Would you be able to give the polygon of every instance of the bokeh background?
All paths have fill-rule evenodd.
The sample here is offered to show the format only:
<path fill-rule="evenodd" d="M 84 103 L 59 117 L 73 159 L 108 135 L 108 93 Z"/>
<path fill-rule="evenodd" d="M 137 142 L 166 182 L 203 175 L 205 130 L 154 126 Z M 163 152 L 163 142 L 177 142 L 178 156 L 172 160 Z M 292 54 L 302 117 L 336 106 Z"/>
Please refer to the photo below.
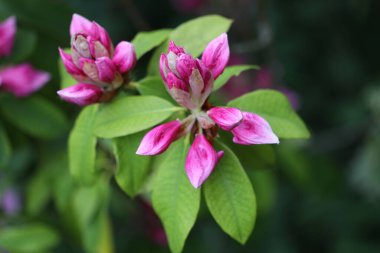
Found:
<path fill-rule="evenodd" d="M 380 252 L 380 32 L 380 2 L 372 0 L 286 0 L 106 0 L 0 0 L 0 21 L 13 14 L 17 17 L 19 29 L 34 31 L 33 48 L 27 58 L 36 67 L 50 72 L 53 78 L 40 93 L 66 110 L 68 118 L 74 119 L 79 109 L 59 101 L 55 93 L 60 83 L 57 48 L 70 46 L 68 29 L 72 13 L 78 13 L 105 26 L 114 41 L 131 40 L 138 31 L 175 27 L 185 21 L 205 14 L 219 14 L 234 20 L 229 36 L 231 51 L 230 64 L 256 64 L 261 66 L 260 71 L 249 71 L 232 80 L 220 93 L 220 97 L 227 100 L 254 89 L 263 88 L 278 89 L 286 94 L 311 131 L 313 137 L 306 141 L 284 141 L 261 161 L 242 161 L 253 181 L 258 203 L 258 216 L 254 232 L 245 246 L 241 246 L 223 233 L 208 213 L 203 202 L 199 218 L 187 241 L 184 252 L 256 252 L 285 253 L 292 252 L 375 253 Z M 83 252 L 77 233 L 70 228 L 70 211 L 59 210 L 53 200 L 54 195 L 48 186 L 53 182 L 58 185 L 66 168 L 64 159 L 52 155 L 52 149 L 65 150 L 67 136 L 43 142 L 12 132 L 13 155 L 11 165 L 0 170 L 0 230 L 13 226 L 31 223 L 46 223 L 53 227 L 59 236 L 58 245 L 50 252 Z M 109 209 L 115 252 L 169 252 L 160 224 L 150 207 L 141 199 L 130 199 L 113 183 L 111 204 Z M 142 57 L 134 78 L 143 77 L 150 55 Z M 39 178 L 41 166 L 52 171 L 55 182 Z"/>

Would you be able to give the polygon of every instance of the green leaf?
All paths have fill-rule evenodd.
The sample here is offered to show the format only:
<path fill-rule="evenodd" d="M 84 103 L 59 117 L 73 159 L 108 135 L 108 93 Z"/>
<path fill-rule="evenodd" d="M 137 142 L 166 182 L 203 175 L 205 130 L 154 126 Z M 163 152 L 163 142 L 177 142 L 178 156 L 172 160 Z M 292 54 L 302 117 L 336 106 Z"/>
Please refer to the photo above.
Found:
<path fill-rule="evenodd" d="M 182 110 L 182 108 L 173 106 L 172 104 L 165 100 L 157 97 L 149 96 L 130 96 L 116 99 L 100 108 L 95 123 L 95 134 L 100 137 L 106 138 L 110 138 L 128 135 L 147 129 L 163 121 L 172 115 L 174 112 Z"/>
<path fill-rule="evenodd" d="M 42 97 L 34 96 L 28 98 L 18 99 L 11 96 L 6 96 L 1 101 L 1 109 L 8 120 L 23 131 L 33 136 L 41 138 L 53 138 L 62 134 L 67 130 L 68 126 L 65 116 L 59 107 L 56 106 L 49 101 Z"/>
<path fill-rule="evenodd" d="M 223 230 L 234 239 L 243 244 L 247 241 L 254 227 L 256 216 L 256 201 L 254 192 L 250 181 L 238 159 L 234 153 L 226 146 L 218 142 L 215 145 L 216 150 L 224 150 L 224 155 L 220 160 L 210 177 L 206 181 L 203 187 L 206 203 L 213 217 Z"/>
<path fill-rule="evenodd" d="M 114 138 L 116 149 L 117 169 L 115 177 L 117 182 L 122 189 L 129 195 L 133 197 L 138 194 L 143 184 L 147 178 L 150 167 L 151 156 L 144 156 L 136 155 L 136 151 L 140 143 L 146 132 L 141 132 L 132 135 L 128 135 L 124 137 Z"/>
<path fill-rule="evenodd" d="M 229 102 L 227 106 L 236 107 L 242 110 L 258 114 L 267 120 L 276 134 L 282 138 L 309 138 L 310 134 L 304 123 L 294 111 L 287 98 L 280 92 L 272 90 L 259 90 L 244 95 Z"/>
<path fill-rule="evenodd" d="M 160 158 L 157 168 L 158 170 L 155 178 L 152 199 L 154 208 L 161 220 L 163 224 L 168 238 L 169 246 L 172 252 L 177 253 L 181 252 L 184 246 L 185 241 L 189 233 L 195 222 L 200 204 L 200 191 L 192 187 L 185 173 L 185 159 L 189 144 L 182 139 L 174 143 Z"/>
<path fill-rule="evenodd" d="M 28 183 L 27 187 L 26 196 L 26 209 L 28 214 L 34 216 L 40 213 L 47 204 L 49 199 L 51 195 L 52 188 L 51 188 L 49 171 L 48 168 L 41 168 L 31 179 Z"/>
<path fill-rule="evenodd" d="M 62 61 L 60 57 L 58 59 L 58 68 L 61 81 L 60 85 L 61 89 L 63 89 L 74 85 L 78 83 L 66 70 Z M 64 48 L 66 49 L 62 49 L 67 53 L 70 53 L 72 49 L 68 48 Z"/>
<path fill-rule="evenodd" d="M 174 41 L 178 45 L 185 48 L 186 52 L 190 53 L 194 57 L 198 57 L 203 51 L 206 47 L 209 42 L 218 36 L 225 32 L 229 30 L 232 20 L 223 17 L 218 15 L 209 15 L 194 19 L 184 23 L 179 26 L 170 34 L 169 39 Z"/>
<path fill-rule="evenodd" d="M 10 142 L 6 133 L 0 121 L 0 169 L 6 166 L 8 163 L 11 156 L 11 147 Z"/>
<path fill-rule="evenodd" d="M 10 56 L 0 60 L 2 61 L 0 62 L 11 63 L 19 63 L 29 57 L 33 52 L 37 44 L 37 37 L 36 33 L 33 32 L 28 30 L 22 29 L 18 29 L 16 34 L 15 41 L 12 51 L 11 55 Z"/>
<path fill-rule="evenodd" d="M 31 225 L 26 225 L 17 227 L 3 228 L 0 232 L 0 246 L 5 249 L 11 252 L 24 253 L 34 253 L 46 251 L 54 247 L 59 242 L 59 238 L 57 233 L 53 230 L 45 225 L 39 224 L 35 224 Z"/>
<path fill-rule="evenodd" d="M 81 112 L 76 120 L 74 127 L 71 132 L 69 138 L 68 147 L 69 159 L 69 163 L 70 171 L 73 177 L 79 182 L 85 184 L 89 184 L 93 182 L 95 174 L 96 143 L 96 138 L 93 133 L 94 124 L 98 109 L 98 105 L 92 105 L 90 106 L 86 106 Z"/>
<path fill-rule="evenodd" d="M 219 89 L 228 82 L 229 79 L 234 76 L 238 76 L 244 71 L 254 69 L 259 69 L 259 67 L 255 65 L 235 65 L 237 66 L 232 66 L 226 67 L 224 71 L 218 78 L 215 82 L 214 85 L 213 89 L 214 91 Z"/>
<path fill-rule="evenodd" d="M 150 95 L 159 97 L 171 102 L 175 103 L 173 99 L 171 97 L 166 89 L 161 77 L 162 76 L 149 76 L 145 78 L 139 81 L 138 80 L 138 84 L 137 88 L 140 93 L 145 96 Z"/>
<path fill-rule="evenodd" d="M 169 40 L 172 40 L 178 45 L 185 48 L 186 52 L 190 53 L 194 57 L 198 57 L 203 51 L 206 47 L 209 42 L 221 34 L 228 31 L 231 25 L 232 20 L 223 17 L 218 15 L 209 15 L 201 17 L 189 21 L 182 24 L 172 31 L 169 36 L 169 39 L 162 44 L 155 51 L 150 61 L 148 68 L 148 75 L 159 75 L 159 58 L 162 53 L 167 52 Z"/>
<path fill-rule="evenodd" d="M 155 47 L 159 46 L 168 36 L 171 31 L 171 29 L 159 29 L 161 30 L 157 30 L 148 32 L 139 32 L 132 41 L 132 43 L 134 46 L 136 53 L 137 59 L 138 59 L 146 53 Z"/>

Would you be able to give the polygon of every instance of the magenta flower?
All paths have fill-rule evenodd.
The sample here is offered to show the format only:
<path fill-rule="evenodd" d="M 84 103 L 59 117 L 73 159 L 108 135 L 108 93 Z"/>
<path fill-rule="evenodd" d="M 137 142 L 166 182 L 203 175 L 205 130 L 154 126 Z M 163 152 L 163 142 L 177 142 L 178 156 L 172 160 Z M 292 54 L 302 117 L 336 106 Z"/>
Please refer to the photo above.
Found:
<path fill-rule="evenodd" d="M 16 18 L 13 16 L 7 19 L 1 23 L 0 24 L 0 57 L 8 56 L 11 52 L 14 44 L 14 40 L 16 32 Z"/>
<path fill-rule="evenodd" d="M 156 127 L 145 135 L 137 151 L 141 155 L 155 155 L 164 152 L 172 142 L 184 135 L 197 133 L 187 155 L 185 166 L 185 170 L 190 182 L 195 188 L 199 188 L 211 174 L 219 160 L 223 155 L 223 151 L 215 151 L 211 142 L 216 138 L 218 128 L 232 132 L 234 136 L 233 142 L 244 145 L 280 143 L 278 139 L 267 122 L 259 116 L 253 113 L 243 112 L 236 108 L 220 107 L 214 107 L 206 101 L 212 90 L 214 81 L 224 70 L 229 58 L 229 48 L 226 34 L 222 34 L 208 44 L 202 56 L 202 60 L 195 59 L 182 48 L 170 41 L 168 53 L 160 56 L 160 72 L 166 87 L 171 96 L 181 105 L 190 110 L 191 114 L 182 121 L 176 120 Z"/>
<path fill-rule="evenodd" d="M 71 55 L 59 48 L 59 52 L 64 65 L 68 73 L 70 74 L 80 83 L 81 87 L 85 84 L 92 85 L 106 93 L 111 92 L 123 85 L 127 80 L 127 74 L 134 66 L 136 62 L 136 56 L 134 48 L 131 43 L 123 41 L 117 44 L 115 51 L 111 40 L 106 30 L 94 21 L 91 21 L 77 14 L 74 14 L 70 25 L 71 47 Z M 100 101 L 100 96 L 97 100 L 92 100 L 91 104 Z M 73 102 L 75 100 L 68 100 L 62 97 L 64 100 Z M 66 93 L 58 92 L 58 96 Z M 77 89 L 82 91 L 82 87 Z"/>
<path fill-rule="evenodd" d="M 21 208 L 21 198 L 19 193 L 13 188 L 8 188 L 7 187 L 0 197 L 0 206 L 3 211 L 7 216 L 11 216 L 16 215 L 20 212 Z"/>
<path fill-rule="evenodd" d="M 46 72 L 37 70 L 33 68 L 31 64 L 26 63 L 18 65 L 7 67 L 0 70 L 0 89 L 11 93 L 18 97 L 22 97 L 27 96 L 39 89 L 47 83 L 50 79 L 50 74 Z"/>

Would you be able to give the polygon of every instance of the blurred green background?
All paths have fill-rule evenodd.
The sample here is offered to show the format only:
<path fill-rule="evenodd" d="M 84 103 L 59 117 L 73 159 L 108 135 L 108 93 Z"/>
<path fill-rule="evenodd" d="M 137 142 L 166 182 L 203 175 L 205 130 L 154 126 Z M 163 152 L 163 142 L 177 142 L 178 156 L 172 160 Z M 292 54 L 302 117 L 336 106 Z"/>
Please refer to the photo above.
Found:
<path fill-rule="evenodd" d="M 68 47 L 70 39 L 68 30 L 72 14 L 77 13 L 96 21 L 108 30 L 114 42 L 132 39 L 137 32 L 165 28 L 172 28 L 192 18 L 208 14 L 219 14 L 234 20 L 229 36 L 231 51 L 231 64 L 240 63 L 258 64 L 263 68 L 259 71 L 251 71 L 231 80 L 220 96 L 226 99 L 256 88 L 273 88 L 285 91 L 312 133 L 312 139 L 305 141 L 284 141 L 277 147 L 265 153 L 261 159 L 250 161 L 249 156 L 250 149 L 245 150 L 242 161 L 253 181 L 258 203 L 258 217 L 253 234 L 245 246 L 239 245 L 222 232 L 206 210 L 204 203 L 198 220 L 187 241 L 184 252 L 254 252 L 287 253 L 293 252 L 380 253 L 380 64 L 380 30 L 380 2 L 368 0 L 311 0 L 307 1 L 293 0 L 107 0 L 0 0 L 0 21 L 13 14 L 17 17 L 18 29 L 30 31 L 34 35 L 25 42 L 34 48 L 27 53 L 27 59 L 36 67 L 50 72 L 54 76 L 40 93 L 65 109 L 68 118 L 74 119 L 79 109 L 60 101 L 55 93 L 61 83 L 58 71 L 58 47 Z M 17 207 L 13 212 L 0 211 L 0 231 L 12 226 L 47 223 L 54 231 L 52 252 L 83 252 L 76 227 L 70 217 L 76 213 L 86 215 L 87 203 L 72 209 L 64 206 L 64 195 L 70 187 L 65 154 L 67 135 L 54 140 L 41 141 L 13 132 L 12 137 L 13 154 L 10 167 L 0 170 L 0 193 L 12 195 Z M 168 252 L 159 223 L 148 205 L 141 199 L 130 199 L 113 183 L 111 191 L 110 218 L 101 226 L 106 232 L 111 224 L 115 252 Z M 150 54 L 142 58 L 134 78 L 143 78 Z M 88 199 L 85 192 L 75 200 L 80 203 L 80 198 Z M 108 253 L 105 246 L 99 252 Z"/>

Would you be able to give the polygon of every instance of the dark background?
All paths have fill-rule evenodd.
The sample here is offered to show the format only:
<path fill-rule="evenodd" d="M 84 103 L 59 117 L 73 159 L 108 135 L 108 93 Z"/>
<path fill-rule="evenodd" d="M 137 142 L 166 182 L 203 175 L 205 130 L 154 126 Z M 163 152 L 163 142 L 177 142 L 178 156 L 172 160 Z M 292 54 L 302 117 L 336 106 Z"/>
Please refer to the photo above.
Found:
<path fill-rule="evenodd" d="M 29 59 L 36 67 L 53 73 L 53 80 L 42 90 L 43 94 L 67 109 L 69 117 L 74 118 L 78 110 L 59 101 L 54 92 L 59 88 L 59 78 L 57 66 L 58 55 L 57 48 L 70 46 L 68 30 L 72 13 L 77 13 L 96 21 L 107 29 L 114 41 L 131 40 L 138 31 L 165 28 L 172 28 L 189 19 L 208 14 L 219 14 L 235 20 L 229 33 L 231 52 L 231 63 L 259 64 L 263 70 L 247 72 L 241 77 L 231 80 L 225 91 L 226 99 L 231 90 L 238 93 L 259 88 L 273 88 L 285 91 L 312 133 L 312 139 L 305 141 L 285 141 L 275 149 L 276 162 L 265 166 L 253 167 L 249 173 L 253 180 L 259 206 L 257 223 L 254 232 L 245 246 L 241 246 L 224 234 L 211 218 L 203 204 L 200 216 L 187 241 L 184 252 L 309 252 L 360 253 L 380 252 L 380 65 L 377 61 L 380 57 L 380 2 L 372 0 L 286 0 L 188 0 L 153 1 L 145 0 L 65 0 L 0 0 L 0 20 L 12 15 L 17 15 L 19 28 L 34 30 L 38 36 L 38 45 Z M 148 232 L 155 220 L 140 214 L 145 208 L 140 200 L 131 200 L 115 187 L 111 209 L 116 252 L 168 252 L 168 248 L 157 243 Z M 82 252 L 77 243 L 61 228 L 62 241 L 56 252 Z M 145 55 L 135 77 L 143 76 L 150 55 Z M 27 177 L 21 177 L 17 187 L 23 192 L 22 182 Z M 47 211 L 53 218 L 55 210 L 52 206 Z M 28 219 L 21 211 L 20 220 Z M 37 219 L 45 219 L 42 214 Z"/>

